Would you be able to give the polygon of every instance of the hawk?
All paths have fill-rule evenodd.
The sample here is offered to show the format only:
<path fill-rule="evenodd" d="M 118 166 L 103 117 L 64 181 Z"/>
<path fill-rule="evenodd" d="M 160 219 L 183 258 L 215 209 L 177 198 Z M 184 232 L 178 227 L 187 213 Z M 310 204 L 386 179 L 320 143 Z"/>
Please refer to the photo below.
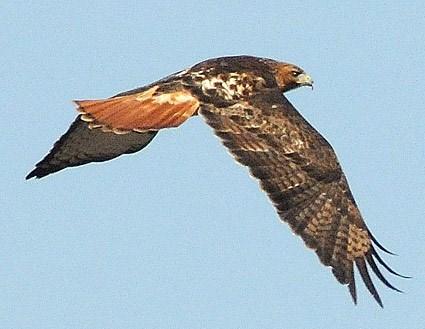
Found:
<path fill-rule="evenodd" d="M 388 288 L 401 292 L 388 282 L 378 267 L 377 262 L 394 275 L 402 276 L 390 268 L 377 253 L 377 248 L 389 253 L 373 236 L 362 217 L 337 158 L 330 144 L 307 122 L 287 99 L 284 93 L 302 86 L 313 86 L 313 79 L 299 66 L 270 59 L 247 56 L 233 56 L 207 60 L 146 86 L 121 93 L 107 99 L 75 101 L 79 114 L 66 133 L 55 143 L 53 148 L 26 178 L 40 178 L 68 167 L 109 160 L 124 154 L 136 152 L 146 147 L 160 130 L 179 126 L 193 116 L 200 115 L 213 130 L 236 160 L 247 167 L 271 200 L 281 220 L 288 223 L 293 232 L 301 237 L 306 246 L 314 250 L 322 264 L 330 267 L 337 281 L 347 286 L 354 302 L 357 302 L 354 267 L 358 270 L 367 288 L 379 305 L 384 306 L 369 274 L 369 267 Z"/>

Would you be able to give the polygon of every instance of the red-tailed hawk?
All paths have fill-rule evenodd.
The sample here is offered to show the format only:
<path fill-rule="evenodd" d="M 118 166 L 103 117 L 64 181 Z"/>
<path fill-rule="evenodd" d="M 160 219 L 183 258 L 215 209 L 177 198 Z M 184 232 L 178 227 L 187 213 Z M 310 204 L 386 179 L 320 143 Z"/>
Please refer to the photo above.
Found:
<path fill-rule="evenodd" d="M 150 143 L 159 130 L 179 126 L 191 117 L 199 114 L 214 131 L 238 162 L 248 167 L 252 175 L 259 180 L 260 185 L 273 203 L 281 220 L 288 223 L 294 233 L 300 236 L 308 247 L 314 250 L 323 264 L 330 267 L 337 280 L 348 287 L 354 302 L 356 298 L 354 270 L 356 266 L 367 288 L 381 307 L 381 299 L 369 275 L 368 266 L 385 285 L 394 290 L 399 291 L 386 280 L 378 268 L 375 260 L 391 273 L 401 276 L 387 266 L 377 252 L 375 246 L 387 252 L 375 239 L 363 220 L 332 147 L 296 110 L 282 93 L 303 86 L 312 86 L 313 81 L 302 69 L 294 65 L 269 59 L 246 56 L 235 56 L 208 60 L 146 86 L 125 92 L 108 99 L 75 101 L 80 114 L 68 130 L 55 144 L 50 152 L 26 178 L 36 177 L 40 178 L 65 168 L 96 161 L 103 161 L 140 150 Z"/>

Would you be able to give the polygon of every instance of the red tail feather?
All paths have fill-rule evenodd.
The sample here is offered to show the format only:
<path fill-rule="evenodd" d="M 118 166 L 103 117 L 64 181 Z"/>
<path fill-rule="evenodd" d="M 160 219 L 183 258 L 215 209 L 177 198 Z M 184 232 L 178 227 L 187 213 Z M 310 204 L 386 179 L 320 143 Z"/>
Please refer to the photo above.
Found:
<path fill-rule="evenodd" d="M 83 113 L 82 119 L 91 123 L 92 126 L 103 126 L 112 130 L 158 130 L 163 128 L 176 127 L 180 125 L 190 117 L 195 114 L 199 106 L 198 100 L 186 91 L 176 91 L 168 93 L 155 94 L 158 87 L 156 86 L 141 93 L 101 100 L 85 100 L 75 101 L 78 107 L 78 111 Z"/>

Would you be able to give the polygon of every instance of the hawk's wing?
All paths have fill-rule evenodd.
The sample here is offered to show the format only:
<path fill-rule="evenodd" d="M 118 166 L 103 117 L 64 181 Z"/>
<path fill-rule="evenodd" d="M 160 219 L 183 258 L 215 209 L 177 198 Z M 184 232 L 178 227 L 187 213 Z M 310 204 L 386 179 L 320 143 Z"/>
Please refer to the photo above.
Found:
<path fill-rule="evenodd" d="M 348 285 L 352 298 L 356 303 L 356 291 L 354 278 L 353 265 L 356 265 L 367 288 L 382 307 L 382 302 L 369 275 L 367 264 L 384 284 L 397 291 L 383 276 L 375 263 L 375 259 L 392 273 L 397 274 L 385 264 L 377 253 L 372 242 L 383 249 L 372 236 L 360 214 L 334 152 L 326 140 L 306 121 L 277 89 L 270 89 L 263 93 L 259 93 L 245 102 L 241 102 L 226 108 L 203 106 L 199 112 L 220 138 L 238 162 L 249 167 L 251 174 L 259 180 L 261 186 L 267 193 L 274 205 L 281 219 L 289 224 L 294 233 L 301 236 L 307 246 L 314 249 L 323 265 L 332 266 L 332 272 L 340 283 Z"/>
<path fill-rule="evenodd" d="M 149 131 L 141 133 L 131 132 L 124 134 L 117 134 L 109 132 L 104 132 L 100 129 L 91 129 L 87 123 L 80 119 L 80 114 L 75 120 L 66 133 L 55 143 L 53 147 L 43 160 L 36 164 L 36 168 L 25 177 L 28 179 L 34 177 L 40 178 L 68 167 L 73 167 L 93 162 L 97 162 L 109 160 L 124 154 L 134 153 L 144 148 L 156 135 L 158 131 Z"/>
<path fill-rule="evenodd" d="M 27 175 L 27 179 L 34 177 L 40 178 L 65 168 L 82 165 L 87 163 L 104 161 L 112 159 L 121 155 L 136 152 L 147 146 L 157 133 L 159 129 L 179 126 L 190 117 L 195 114 L 200 103 L 188 90 L 184 89 L 179 80 L 180 76 L 176 74 L 166 78 L 154 84 L 119 94 L 107 99 L 77 101 L 78 111 L 82 113 L 74 122 L 69 129 L 55 144 L 53 148 L 45 158 L 37 164 L 35 169 Z"/>

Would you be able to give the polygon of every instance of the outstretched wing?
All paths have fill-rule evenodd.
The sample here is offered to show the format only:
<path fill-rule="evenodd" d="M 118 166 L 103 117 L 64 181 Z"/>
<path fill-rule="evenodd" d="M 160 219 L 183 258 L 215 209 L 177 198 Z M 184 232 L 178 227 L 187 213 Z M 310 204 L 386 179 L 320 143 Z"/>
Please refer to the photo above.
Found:
<path fill-rule="evenodd" d="M 98 100 L 90 100 L 76 101 L 80 114 L 69 129 L 55 144 L 53 148 L 45 158 L 37 164 L 35 169 L 27 175 L 26 179 L 34 177 L 40 178 L 68 167 L 77 166 L 92 162 L 97 162 L 109 160 L 124 154 L 136 152 L 144 148 L 154 137 L 159 129 L 179 126 L 190 117 L 196 114 L 200 102 L 181 84 L 179 73 L 170 76 L 151 85 L 121 93 L 111 98 Z"/>
<path fill-rule="evenodd" d="M 375 250 L 374 244 L 383 249 L 372 236 L 360 214 L 334 152 L 326 140 L 306 121 L 277 89 L 270 89 L 253 96 L 246 101 L 238 103 L 226 108 L 219 108 L 211 105 L 201 107 L 199 112 L 220 138 L 238 162 L 249 167 L 251 174 L 259 180 L 261 186 L 269 196 L 282 220 L 288 223 L 293 231 L 303 239 L 306 245 L 314 250 L 323 264 L 332 267 L 332 272 L 340 283 L 347 284 L 353 299 L 356 303 L 356 291 L 353 267 L 355 263 L 366 286 L 378 303 L 382 306 L 380 297 L 369 275 L 367 264 L 384 284 L 397 291 L 383 276 L 375 263 L 375 259 L 392 273 L 397 274 L 385 264 Z"/>
<path fill-rule="evenodd" d="M 36 164 L 36 168 L 27 175 L 26 180 L 35 177 L 40 178 L 68 167 L 73 167 L 78 166 L 92 162 L 99 162 L 112 159 L 124 154 L 134 153 L 144 148 L 156 135 L 158 131 L 149 131 L 141 133 L 131 132 L 124 134 L 117 134 L 110 132 L 105 132 L 98 128 L 92 129 L 78 116 L 67 131 L 54 145 L 51 151 L 47 154 L 43 160 Z"/>

